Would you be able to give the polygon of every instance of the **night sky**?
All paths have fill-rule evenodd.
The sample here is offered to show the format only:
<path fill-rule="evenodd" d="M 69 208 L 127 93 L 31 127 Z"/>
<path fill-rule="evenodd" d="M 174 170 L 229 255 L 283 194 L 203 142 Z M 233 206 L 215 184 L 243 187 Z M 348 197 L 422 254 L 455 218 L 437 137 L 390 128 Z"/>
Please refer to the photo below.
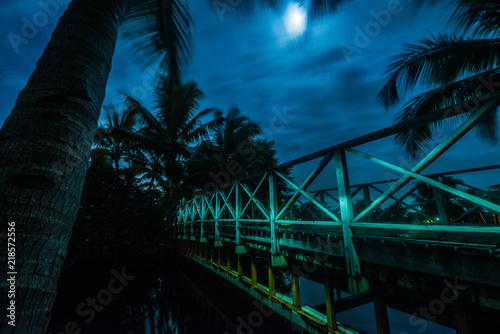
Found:
<path fill-rule="evenodd" d="M 318 19 L 307 18 L 306 30 L 300 31 L 304 22 L 298 20 L 287 29 L 286 8 L 279 10 L 261 10 L 249 16 L 227 10 L 221 17 L 207 1 L 191 1 L 191 9 L 194 22 L 192 61 L 184 72 L 184 80 L 195 80 L 205 95 L 200 109 L 218 107 L 225 112 L 232 107 L 237 107 L 246 115 L 260 124 L 266 137 L 275 141 L 280 161 L 283 162 L 391 125 L 397 109 L 385 110 L 375 97 L 384 83 L 384 73 L 391 57 L 400 52 L 403 41 L 408 42 L 451 30 L 442 22 L 443 12 L 440 8 L 415 8 L 415 1 L 401 0 L 399 6 L 395 0 L 352 1 L 337 13 Z M 0 11 L 1 50 L 0 59 L 0 125 L 12 109 L 19 91 L 24 87 L 63 10 L 63 5 L 29 38 L 27 44 L 19 44 L 17 52 L 8 39 L 10 32 L 20 35 L 27 19 L 30 23 L 43 10 L 36 0 L 23 1 L 7 0 Z M 122 90 L 134 96 L 146 106 L 150 106 L 152 95 L 150 84 L 154 72 L 133 61 L 127 42 L 119 39 L 108 84 L 105 105 L 121 102 L 121 98 L 116 90 Z M 429 170 L 434 171 L 472 167 L 498 163 L 499 145 L 485 143 L 472 134 L 466 136 L 460 147 L 452 149 L 443 161 Z M 406 167 L 404 152 L 388 140 L 365 147 L 369 152 Z M 388 22 L 378 23 L 373 15 L 396 4 Z M 372 37 L 359 43 L 359 32 L 378 27 L 378 31 L 371 30 Z M 364 182 L 372 177 L 365 172 L 351 177 Z M 355 52 L 346 57 L 345 49 L 356 48 Z M 477 179 L 485 185 L 493 181 Z M 355 164 L 360 172 L 363 166 Z"/>
<path fill-rule="evenodd" d="M 307 18 L 287 20 L 287 7 L 277 10 L 260 10 L 253 14 L 243 15 L 237 11 L 217 12 L 208 1 L 191 1 L 191 9 L 194 22 L 192 62 L 184 70 L 184 80 L 195 80 L 205 95 L 199 110 L 216 106 L 224 111 L 235 106 L 262 126 L 264 136 L 275 141 L 280 161 L 283 162 L 391 125 L 397 109 L 385 110 L 375 97 L 384 83 L 385 71 L 392 57 L 400 52 L 403 41 L 409 42 L 450 30 L 441 19 L 444 15 L 441 8 L 416 8 L 414 1 L 379 0 L 374 1 L 353 1 L 335 14 L 316 19 Z M 10 1 L 4 5 L 0 14 L 1 23 L 0 86 L 0 125 L 11 111 L 18 93 L 25 85 L 63 10 L 63 5 L 29 38 L 27 43 L 18 45 L 17 54 L 8 37 L 11 33 L 21 35 L 26 21 L 40 20 L 40 12 L 44 9 L 35 1 L 24 2 Z M 108 84 L 105 105 L 120 103 L 121 97 L 116 90 L 122 90 L 134 96 L 146 106 L 150 106 L 152 95 L 150 85 L 155 68 L 146 69 L 131 58 L 132 53 L 127 41 L 119 39 Z M 448 153 L 445 161 L 430 168 L 432 172 L 455 168 L 466 168 L 493 163 L 491 152 L 498 153 L 498 147 L 477 139 L 475 135 L 468 135 L 461 147 Z M 371 153 L 401 165 L 407 160 L 405 153 L 388 139 L 369 147 Z M 377 13 L 392 11 L 389 18 L 376 19 Z M 463 151 L 473 153 L 473 159 L 463 160 Z M 361 173 L 358 180 L 366 181 L 372 178 Z M 297 11 L 298 7 L 291 2 L 291 8 Z M 360 31 L 370 32 L 362 38 Z"/>

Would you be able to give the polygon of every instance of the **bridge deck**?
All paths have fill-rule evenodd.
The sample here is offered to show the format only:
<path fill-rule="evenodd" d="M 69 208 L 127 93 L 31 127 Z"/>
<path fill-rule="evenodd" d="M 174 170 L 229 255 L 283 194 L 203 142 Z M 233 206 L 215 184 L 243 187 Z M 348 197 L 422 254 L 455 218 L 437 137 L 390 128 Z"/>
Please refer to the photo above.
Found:
<path fill-rule="evenodd" d="M 293 277 L 303 276 L 325 284 L 326 305 L 320 309 L 326 312 L 326 331 L 332 332 L 336 329 L 334 306 L 349 305 L 347 301 L 333 301 L 328 291 L 333 287 L 375 301 L 380 334 L 388 331 L 385 305 L 410 313 L 435 300 L 446 306 L 433 320 L 462 331 L 483 328 L 485 323 L 500 320 L 500 191 L 456 179 L 459 175 L 467 175 L 468 180 L 487 180 L 498 184 L 498 164 L 429 174 L 422 173 L 471 129 L 482 116 L 497 106 L 499 99 L 485 102 L 461 125 L 413 166 L 403 167 L 358 150 L 360 146 L 430 122 L 431 118 L 396 126 L 340 144 L 279 166 L 263 175 L 248 177 L 223 186 L 213 192 L 199 195 L 180 205 L 171 232 L 183 251 L 200 258 L 201 248 L 211 252 L 223 248 L 227 255 L 225 263 L 226 271 L 231 274 L 231 259 L 237 255 L 238 268 L 236 280 L 245 281 L 242 267 L 246 257 L 252 256 L 252 272 L 256 271 L 254 257 L 268 259 L 269 297 L 274 298 L 274 271 L 282 268 Z M 351 172 L 356 171 L 351 165 L 359 164 L 359 160 L 386 169 L 385 180 L 350 184 Z M 292 175 L 291 168 L 301 169 L 316 159 L 316 163 L 300 183 Z M 218 250 L 218 262 L 208 261 L 218 268 L 222 268 L 221 254 Z M 300 298 L 292 302 L 292 310 L 300 305 Z M 252 292 L 259 286 L 251 283 Z M 363 167 L 365 172 L 374 167 Z"/>

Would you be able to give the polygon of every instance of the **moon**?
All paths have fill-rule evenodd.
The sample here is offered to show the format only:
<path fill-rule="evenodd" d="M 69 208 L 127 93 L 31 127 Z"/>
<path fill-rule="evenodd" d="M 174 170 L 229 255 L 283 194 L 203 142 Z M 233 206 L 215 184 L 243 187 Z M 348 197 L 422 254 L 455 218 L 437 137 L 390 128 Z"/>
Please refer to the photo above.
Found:
<path fill-rule="evenodd" d="M 283 18 L 286 31 L 290 37 L 295 38 L 301 36 L 304 32 L 306 28 L 307 24 L 307 15 L 305 9 L 297 3 L 290 3 L 286 10 Z"/>

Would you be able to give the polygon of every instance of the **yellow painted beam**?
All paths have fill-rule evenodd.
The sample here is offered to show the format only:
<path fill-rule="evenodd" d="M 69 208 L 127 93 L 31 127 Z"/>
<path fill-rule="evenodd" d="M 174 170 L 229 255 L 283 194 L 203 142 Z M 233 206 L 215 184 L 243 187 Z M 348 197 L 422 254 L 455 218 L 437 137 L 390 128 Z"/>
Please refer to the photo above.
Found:
<path fill-rule="evenodd" d="M 252 285 L 253 287 L 257 286 L 257 271 L 255 257 L 253 254 L 251 257 L 251 277 Z"/>
<path fill-rule="evenodd" d="M 300 291 L 299 280 L 299 276 L 295 274 L 292 274 L 292 291 L 293 303 L 294 307 L 300 308 L 301 303 L 300 298 Z"/>
<path fill-rule="evenodd" d="M 275 285 L 276 285 L 275 281 L 275 277 L 272 265 L 272 262 L 270 258 L 268 261 L 268 278 L 269 296 L 271 296 L 272 297 L 276 295 L 276 290 Z"/>
<path fill-rule="evenodd" d="M 217 259 L 217 266 L 220 270 L 222 262 L 222 247 L 218 247 L 217 250 L 218 254 Z"/>
<path fill-rule="evenodd" d="M 238 278 L 244 277 L 243 276 L 243 271 L 242 254 L 237 254 L 237 258 L 238 264 L 237 262 L 238 274 Z"/>
<path fill-rule="evenodd" d="M 337 323 L 335 307 L 334 300 L 334 294 L 332 282 L 330 278 L 325 277 L 324 283 L 326 308 L 327 322 L 328 333 L 333 333 L 338 330 Z"/>
<path fill-rule="evenodd" d="M 228 246 L 227 249 L 227 269 L 226 269 L 228 273 L 231 273 L 231 246 Z"/>

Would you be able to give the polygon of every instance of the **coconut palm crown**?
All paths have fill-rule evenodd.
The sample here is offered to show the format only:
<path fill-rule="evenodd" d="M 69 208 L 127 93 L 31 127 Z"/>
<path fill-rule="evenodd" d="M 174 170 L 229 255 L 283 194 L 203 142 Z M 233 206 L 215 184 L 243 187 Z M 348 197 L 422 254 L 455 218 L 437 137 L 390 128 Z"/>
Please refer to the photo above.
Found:
<path fill-rule="evenodd" d="M 458 34 L 441 34 L 420 40 L 416 43 L 404 43 L 403 52 L 393 58 L 388 70 L 388 81 L 377 96 L 387 109 L 395 105 L 401 100 L 401 93 L 421 89 L 429 89 L 414 97 L 401 108 L 397 114 L 395 123 L 401 123 L 457 104 L 471 102 L 487 98 L 498 85 L 500 78 L 500 41 L 497 37 L 500 27 L 500 3 L 492 0 L 460 0 L 458 1 L 429 1 L 437 4 L 445 2 L 447 10 L 451 13 L 450 23 L 456 25 Z M 433 130 L 444 124 L 444 120 L 436 123 L 405 131 L 396 136 L 395 141 L 412 155 L 424 150 L 425 146 L 432 138 Z M 495 109 L 480 120 L 476 127 L 480 136 L 492 140 L 496 138 Z M 451 119 L 455 121 L 467 116 L 472 107 L 465 106 L 464 112 Z"/>

